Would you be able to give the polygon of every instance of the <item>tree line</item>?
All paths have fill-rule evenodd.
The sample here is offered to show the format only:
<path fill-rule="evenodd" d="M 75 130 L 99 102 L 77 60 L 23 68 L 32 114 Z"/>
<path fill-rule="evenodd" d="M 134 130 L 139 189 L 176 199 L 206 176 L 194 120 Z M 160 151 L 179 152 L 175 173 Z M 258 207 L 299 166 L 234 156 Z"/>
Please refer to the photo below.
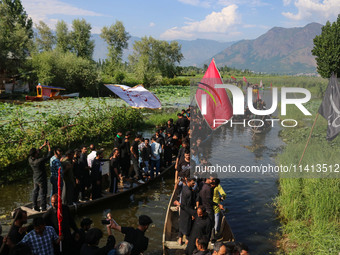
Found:
<path fill-rule="evenodd" d="M 113 24 L 102 28 L 100 36 L 108 45 L 108 52 L 107 57 L 104 61 L 96 62 L 92 59 L 95 44 L 91 36 L 91 25 L 84 19 L 73 19 L 71 30 L 63 19 L 58 21 L 53 32 L 47 24 L 42 21 L 35 25 L 35 31 L 31 19 L 25 11 L 20 0 L 0 0 L 0 73 L 13 77 L 20 76 L 34 83 L 39 82 L 46 85 L 64 86 L 69 91 L 85 91 L 90 94 L 94 94 L 104 77 L 108 77 L 114 82 L 122 82 L 131 72 L 137 81 L 141 82 L 146 86 L 155 84 L 160 77 L 172 78 L 176 76 L 177 66 L 183 58 L 181 47 L 176 41 L 170 42 L 158 40 L 152 37 L 143 37 L 140 41 L 136 41 L 133 46 L 133 51 L 127 64 L 122 62 L 123 50 L 128 48 L 128 41 L 131 37 L 120 20 Z"/>
<path fill-rule="evenodd" d="M 113 24 L 102 28 L 100 36 L 108 44 L 108 52 L 107 59 L 97 62 L 92 59 L 95 44 L 91 37 L 91 25 L 83 19 L 73 19 L 71 30 L 63 20 L 58 21 L 53 32 L 49 26 L 42 21 L 35 25 L 35 33 L 33 29 L 33 23 L 25 11 L 20 0 L 0 0 L 0 74 L 4 74 L 8 77 L 21 77 L 33 83 L 41 83 L 47 85 L 63 86 L 70 92 L 78 91 L 93 95 L 97 92 L 102 82 L 130 83 L 142 83 L 146 86 L 157 84 L 161 84 L 160 79 L 165 78 L 173 78 L 182 74 L 189 75 L 202 71 L 193 67 L 187 68 L 178 66 L 182 59 L 181 46 L 176 41 L 168 42 L 145 36 L 141 40 L 134 43 L 132 52 L 127 63 L 122 60 L 123 50 L 127 49 L 130 36 L 121 21 L 117 21 Z M 332 72 L 340 73 L 340 32 L 340 15 L 335 23 L 328 22 L 322 29 L 322 33 L 313 40 L 315 45 L 312 52 L 316 57 L 318 70 L 322 77 L 328 78 Z M 220 71 L 225 72 L 236 71 L 236 69 L 225 67 Z"/>

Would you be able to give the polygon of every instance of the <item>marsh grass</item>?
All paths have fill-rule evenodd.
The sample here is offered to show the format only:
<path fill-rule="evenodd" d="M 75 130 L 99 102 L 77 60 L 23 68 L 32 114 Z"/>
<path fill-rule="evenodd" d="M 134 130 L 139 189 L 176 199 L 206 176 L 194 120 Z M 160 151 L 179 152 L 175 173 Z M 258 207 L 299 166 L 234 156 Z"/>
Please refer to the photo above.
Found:
<path fill-rule="evenodd" d="M 339 173 L 336 178 L 306 178 L 311 176 L 311 165 L 322 164 L 340 164 L 340 143 L 339 136 L 329 143 L 325 138 L 327 130 L 327 122 L 323 117 L 319 116 L 317 121 L 301 165 L 304 169 L 309 164 L 309 172 L 304 171 L 305 178 L 279 178 L 279 195 L 276 199 L 275 203 L 279 217 L 282 223 L 282 237 L 279 243 L 284 253 L 289 254 L 337 254 L 340 250 L 340 184 Z M 306 107 L 313 115 L 309 117 L 305 116 L 293 106 L 289 106 L 287 110 L 287 116 L 279 116 L 282 118 L 292 118 L 298 120 L 299 124 L 297 128 L 287 128 L 282 130 L 280 134 L 283 140 L 287 144 L 283 152 L 277 158 L 277 163 L 283 165 L 298 164 L 313 123 L 317 110 L 321 103 L 321 99 L 309 101 Z"/>

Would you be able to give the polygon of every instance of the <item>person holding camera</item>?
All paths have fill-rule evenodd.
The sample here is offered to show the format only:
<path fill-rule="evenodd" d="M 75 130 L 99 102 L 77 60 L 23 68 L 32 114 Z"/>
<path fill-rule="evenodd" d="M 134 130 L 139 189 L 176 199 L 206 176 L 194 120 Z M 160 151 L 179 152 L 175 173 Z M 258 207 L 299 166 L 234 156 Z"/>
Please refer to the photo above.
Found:
<path fill-rule="evenodd" d="M 33 196 L 33 210 L 40 211 L 37 200 L 40 193 L 40 204 L 42 211 L 46 211 L 46 206 L 47 184 L 47 176 L 45 166 L 46 162 L 51 158 L 52 154 L 51 148 L 48 140 L 46 140 L 42 146 L 38 149 L 36 148 L 32 148 L 29 153 L 28 162 L 32 169 L 33 173 L 33 181 L 34 185 Z M 40 152 L 46 145 L 48 148 L 48 154 L 45 156 L 40 156 Z"/>

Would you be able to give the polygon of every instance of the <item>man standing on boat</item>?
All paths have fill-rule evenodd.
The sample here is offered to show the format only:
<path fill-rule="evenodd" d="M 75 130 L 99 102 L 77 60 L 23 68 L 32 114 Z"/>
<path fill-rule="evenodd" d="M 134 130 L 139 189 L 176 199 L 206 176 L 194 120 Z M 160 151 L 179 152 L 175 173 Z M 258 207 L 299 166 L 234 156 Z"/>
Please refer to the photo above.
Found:
<path fill-rule="evenodd" d="M 152 140 L 151 147 L 151 159 L 150 174 L 151 178 L 154 178 L 154 169 L 156 166 L 156 176 L 159 174 L 160 170 L 161 155 L 162 149 L 160 144 L 156 142 L 156 138 L 154 137 L 152 137 L 151 142 Z"/>
<path fill-rule="evenodd" d="M 89 148 L 90 148 L 91 152 L 87 157 L 88 168 L 89 166 L 90 170 L 92 167 L 92 163 L 96 156 L 96 152 L 95 145 L 93 144 L 91 144 Z"/>
<path fill-rule="evenodd" d="M 189 208 L 194 211 L 195 203 L 195 195 L 192 189 L 195 185 L 195 179 L 191 178 L 187 178 L 186 181 L 183 182 L 183 186 L 181 194 L 181 203 L 180 203 L 176 201 L 176 205 L 181 205 Z M 181 246 L 182 244 L 182 239 L 184 235 L 188 238 L 190 234 L 191 228 L 191 218 L 192 220 L 191 214 L 184 210 L 181 210 L 180 212 L 179 223 L 179 227 L 178 242 Z"/>
<path fill-rule="evenodd" d="M 64 185 L 62 191 L 62 197 L 63 203 L 67 205 L 73 205 L 75 186 L 75 182 L 73 168 L 73 151 L 69 149 L 66 153 L 66 157 L 62 160 L 63 171 L 63 175 Z"/>
<path fill-rule="evenodd" d="M 180 208 L 195 218 L 190 234 L 188 241 L 188 244 L 185 251 L 187 255 L 192 255 L 195 248 L 197 238 L 204 235 L 210 238 L 210 236 L 212 228 L 212 224 L 208 216 L 204 207 L 203 206 L 199 206 L 196 211 L 186 206 L 182 205 L 177 201 L 174 202 L 175 205 L 180 205 Z"/>
<path fill-rule="evenodd" d="M 110 192 L 112 193 L 116 193 L 117 191 L 117 187 L 118 181 L 121 177 L 121 174 L 119 168 L 119 150 L 116 148 L 114 148 L 113 153 L 113 155 L 110 161 L 110 175 L 111 179 L 110 186 Z"/>
<path fill-rule="evenodd" d="M 81 152 L 79 160 L 79 165 L 81 173 L 81 199 L 84 200 L 88 199 L 89 197 L 88 190 L 90 189 L 91 183 L 90 175 L 89 170 L 87 159 L 87 148 L 84 144 L 81 148 Z"/>
<path fill-rule="evenodd" d="M 212 184 L 214 178 L 212 177 L 208 178 L 206 178 L 206 180 L 202 187 L 202 188 L 199 193 L 199 196 L 200 204 L 206 208 L 206 211 L 212 223 L 212 226 L 216 225 L 215 224 L 215 218 L 213 206 L 218 206 L 220 210 L 224 210 L 224 209 L 223 205 L 216 203 L 213 200 L 213 192 L 214 192 L 213 188 L 211 184 Z"/>
<path fill-rule="evenodd" d="M 54 193 L 55 195 L 58 191 L 58 172 L 60 167 L 61 169 L 61 173 L 63 172 L 62 169 L 62 165 L 60 160 L 62 156 L 62 151 L 60 148 L 56 148 L 54 151 L 54 156 L 51 157 L 50 162 L 50 168 L 51 174 L 50 181 L 52 186 L 51 191 L 51 197 Z M 60 184 L 63 185 L 63 183 Z"/>
<path fill-rule="evenodd" d="M 40 193 L 40 204 L 42 211 L 46 211 L 46 206 L 47 184 L 47 176 L 45 168 L 45 165 L 48 161 L 52 155 L 51 148 L 49 142 L 46 140 L 42 146 L 38 149 L 34 148 L 31 149 L 29 153 L 29 157 L 28 161 L 30 166 L 31 166 L 33 173 L 33 181 L 34 185 L 33 196 L 33 209 L 37 211 L 40 211 L 40 209 L 37 202 L 38 198 L 38 194 Z M 40 156 L 40 150 L 45 147 L 46 145 L 48 148 L 48 154 L 45 156 Z"/>
<path fill-rule="evenodd" d="M 143 166 L 144 164 L 143 171 L 144 171 L 144 175 L 148 175 L 149 171 L 149 166 L 151 154 L 151 148 L 149 143 L 149 139 L 147 137 L 144 141 L 144 146 L 141 150 L 141 155 Z"/>
<path fill-rule="evenodd" d="M 136 178 L 139 180 L 141 180 L 142 177 L 141 176 L 139 165 L 139 155 L 138 146 L 141 139 L 141 135 L 137 135 L 134 140 L 130 148 L 132 164 L 133 164 L 134 174 L 134 178 Z"/>
<path fill-rule="evenodd" d="M 121 146 L 120 150 L 121 160 L 121 168 L 123 176 L 128 177 L 129 177 L 130 161 L 131 154 L 130 149 L 130 144 L 129 140 L 131 133 L 130 131 L 127 131 L 125 137 L 124 141 Z"/>

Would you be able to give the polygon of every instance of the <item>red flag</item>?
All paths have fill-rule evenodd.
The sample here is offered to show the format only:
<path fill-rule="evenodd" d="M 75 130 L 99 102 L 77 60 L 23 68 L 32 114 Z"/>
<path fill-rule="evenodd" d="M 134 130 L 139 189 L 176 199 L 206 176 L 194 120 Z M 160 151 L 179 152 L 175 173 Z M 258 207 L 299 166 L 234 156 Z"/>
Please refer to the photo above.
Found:
<path fill-rule="evenodd" d="M 231 77 L 232 79 L 236 81 L 236 78 L 232 76 Z"/>
<path fill-rule="evenodd" d="M 206 114 L 203 115 L 210 128 L 214 129 L 218 128 L 221 124 L 214 123 L 214 119 L 228 120 L 232 117 L 233 113 L 232 106 L 226 91 L 224 88 L 215 88 L 215 84 L 223 84 L 221 77 L 213 59 L 210 64 L 204 76 L 198 86 L 196 93 L 196 100 L 199 107 L 202 113 L 202 95 L 206 95 Z"/>
<path fill-rule="evenodd" d="M 59 237 L 62 236 L 62 222 L 63 218 L 62 213 L 62 191 L 61 184 L 62 180 L 61 173 L 61 169 L 59 166 L 58 173 L 58 206 L 57 215 L 58 221 L 59 233 Z M 60 244 L 60 251 L 62 251 L 61 241 Z"/>
<path fill-rule="evenodd" d="M 244 75 L 243 80 L 244 82 L 248 83 L 246 77 Z"/>
<path fill-rule="evenodd" d="M 272 88 L 272 83 L 270 83 L 270 87 Z"/>

